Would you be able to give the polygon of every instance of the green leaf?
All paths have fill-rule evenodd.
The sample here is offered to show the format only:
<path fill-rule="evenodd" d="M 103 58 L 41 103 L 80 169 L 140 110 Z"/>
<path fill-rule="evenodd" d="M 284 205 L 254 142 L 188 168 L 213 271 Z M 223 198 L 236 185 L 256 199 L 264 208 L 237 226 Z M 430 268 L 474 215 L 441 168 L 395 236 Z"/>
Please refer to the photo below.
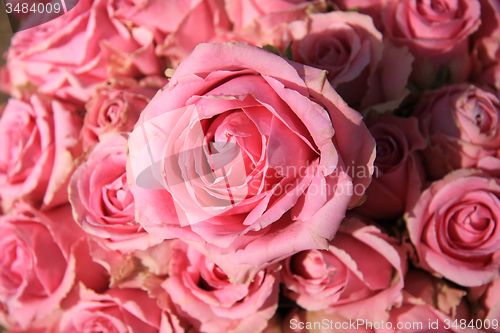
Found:
<path fill-rule="evenodd" d="M 277 48 L 271 45 L 267 44 L 268 45 L 264 45 L 262 48 L 275 54 L 279 56 L 281 56 L 281 54 Z"/>
<path fill-rule="evenodd" d="M 294 61 L 293 56 L 293 51 L 291 47 L 293 42 L 294 41 L 290 41 L 289 45 L 287 46 L 283 52 L 283 57 L 289 60 Z"/>

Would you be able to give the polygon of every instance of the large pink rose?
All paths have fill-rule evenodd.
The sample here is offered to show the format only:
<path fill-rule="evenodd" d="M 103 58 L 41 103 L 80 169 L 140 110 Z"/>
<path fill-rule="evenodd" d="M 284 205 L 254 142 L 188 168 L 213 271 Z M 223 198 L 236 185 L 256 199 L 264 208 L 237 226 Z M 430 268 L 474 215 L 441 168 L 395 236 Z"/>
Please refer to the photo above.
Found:
<path fill-rule="evenodd" d="M 500 172 L 500 160 L 498 153 L 500 146 L 500 101 L 498 97 L 493 91 L 485 90 L 466 83 L 445 87 L 441 89 L 429 92 L 423 96 L 414 114 L 419 119 L 421 131 L 429 143 L 429 147 L 424 152 L 427 171 L 431 179 L 439 179 L 452 170 L 462 168 L 481 168 L 491 171 Z"/>
<path fill-rule="evenodd" d="M 24 204 L 19 204 L 13 212 L 0 218 L 0 232 L 2 236 L 0 240 L 0 302 L 4 304 L 4 308 L 0 310 L 6 317 L 6 325 L 25 329 L 34 321 L 45 317 L 62 307 L 62 302 L 69 294 L 73 287 L 81 281 L 89 287 L 100 291 L 107 286 L 107 279 L 102 267 L 93 262 L 90 257 L 85 235 L 72 220 L 70 206 L 66 205 L 43 214 Z"/>
<path fill-rule="evenodd" d="M 96 86 L 111 77 L 139 77 L 161 73 L 158 62 L 154 54 L 153 34 L 145 28 L 130 30 L 118 20 L 110 17 L 110 9 L 107 0 L 80 0 L 76 7 L 63 16 L 36 27 L 16 33 L 7 54 L 7 68 L 9 75 L 11 94 L 19 97 L 25 91 L 31 91 L 33 85 L 38 87 L 39 92 L 66 100 L 81 103 L 87 102 L 92 96 Z"/>
<path fill-rule="evenodd" d="M 155 299 L 149 297 L 146 291 L 138 289 L 118 288 L 109 290 L 102 294 L 97 294 L 91 290 L 84 288 L 80 288 L 80 301 L 73 307 L 64 312 L 59 323 L 59 333 L 112 332 L 149 333 L 158 333 L 163 324 L 161 319 L 167 319 L 163 317 L 160 309 L 157 305 Z"/>
<path fill-rule="evenodd" d="M 397 45 L 404 45 L 408 46 L 417 59 L 427 58 L 437 65 L 442 65 L 454 58 L 468 54 L 469 42 L 468 37 L 477 30 L 480 24 L 480 5 L 479 0 L 432 0 L 428 1 L 418 0 L 390 0 L 385 7 L 382 20 L 388 35 Z"/>
<path fill-rule="evenodd" d="M 245 284 L 231 283 L 225 273 L 212 261 L 193 248 L 180 241 L 176 241 L 173 250 L 172 258 L 169 264 L 169 275 L 162 285 L 177 309 L 177 313 L 188 321 L 200 332 L 244 332 L 253 333 L 261 332 L 267 325 L 268 320 L 274 315 L 277 307 L 279 288 L 279 266 L 275 265 L 259 272 L 255 275 L 252 282 Z"/>
<path fill-rule="evenodd" d="M 328 83 L 324 71 L 289 62 L 270 52 L 241 43 L 231 44 L 201 44 L 177 69 L 168 85 L 146 107 L 129 140 L 130 161 L 128 168 L 131 190 L 135 198 L 137 220 L 149 232 L 165 239 L 178 238 L 189 241 L 208 256 L 228 274 L 232 282 L 247 282 L 261 269 L 294 253 L 307 249 L 326 248 L 344 216 L 347 208 L 356 204 L 371 180 L 374 156 L 374 143 L 359 114 L 345 104 Z M 278 242 L 281 246 L 267 247 Z"/>
<path fill-rule="evenodd" d="M 140 114 L 147 104 L 159 89 L 139 86 L 134 80 L 113 80 L 98 88 L 91 101 L 86 104 L 86 111 L 84 125 L 82 131 L 83 147 L 88 147 L 91 143 L 99 141 L 99 136 L 111 132 L 131 132 L 138 119 Z"/>
<path fill-rule="evenodd" d="M 71 105 L 48 100 L 38 95 L 33 95 L 28 102 L 10 99 L 4 109 L 0 119 L 0 194 L 2 207 L 5 211 L 9 210 L 13 202 L 18 199 L 28 202 L 37 207 L 51 207 L 67 202 L 67 186 L 71 173 L 74 168 L 74 160 L 81 152 L 78 137 L 83 121 L 82 117 L 75 112 L 75 107 Z"/>
<path fill-rule="evenodd" d="M 402 300 L 403 277 L 406 266 L 406 253 L 397 245 L 398 241 L 384 234 L 376 227 L 366 225 L 359 217 L 352 216 L 345 219 L 335 237 L 330 243 L 328 251 L 322 250 L 310 250 L 301 252 L 288 258 L 283 262 L 282 281 L 284 285 L 284 295 L 296 301 L 301 308 L 312 311 L 326 310 L 325 314 L 334 313 L 347 318 L 359 318 L 375 320 L 384 319 L 386 311 L 394 305 L 400 304 Z"/>
<path fill-rule="evenodd" d="M 389 116 L 366 120 L 367 125 L 377 144 L 377 157 L 375 161 L 375 170 L 373 180 L 366 192 L 366 200 L 356 210 L 366 216 L 377 219 L 390 219 L 402 216 L 405 211 L 409 210 L 418 199 L 425 181 L 425 174 L 419 150 L 426 148 L 426 142 L 420 133 L 418 127 L 418 122 L 416 118 L 401 118 Z"/>
<path fill-rule="evenodd" d="M 135 211 L 134 198 L 128 187 L 126 175 L 126 154 L 127 136 L 117 133 L 113 133 L 105 137 L 97 144 L 79 167 L 75 170 L 69 185 L 69 199 L 73 208 L 74 219 L 86 233 L 98 237 L 109 249 L 129 252 L 136 250 L 143 250 L 162 241 L 148 233 L 135 221 Z"/>
<path fill-rule="evenodd" d="M 407 225 L 409 235 L 418 255 L 417 263 L 424 269 L 438 276 L 446 278 L 462 286 L 478 286 L 489 282 L 498 276 L 500 265 L 500 229 L 498 225 L 500 214 L 500 180 L 478 171 L 464 169 L 453 172 L 441 180 L 433 183 L 427 190 L 423 192 L 416 205 L 408 214 Z"/>

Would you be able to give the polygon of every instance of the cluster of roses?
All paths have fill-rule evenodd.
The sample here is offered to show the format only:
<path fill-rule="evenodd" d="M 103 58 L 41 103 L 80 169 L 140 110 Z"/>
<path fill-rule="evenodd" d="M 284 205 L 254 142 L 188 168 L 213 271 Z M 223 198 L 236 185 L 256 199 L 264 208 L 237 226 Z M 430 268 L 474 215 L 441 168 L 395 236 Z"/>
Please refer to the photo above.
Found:
<path fill-rule="evenodd" d="M 317 332 L 350 331 L 352 321 L 372 324 L 355 327 L 355 332 L 413 332 L 430 330 L 459 332 L 500 331 L 500 3 L 495 0 L 148 0 L 80 0 L 77 6 L 59 18 L 15 34 L 6 55 L 7 64 L 0 70 L 0 87 L 12 96 L 0 111 L 0 324 L 10 332 Z"/>

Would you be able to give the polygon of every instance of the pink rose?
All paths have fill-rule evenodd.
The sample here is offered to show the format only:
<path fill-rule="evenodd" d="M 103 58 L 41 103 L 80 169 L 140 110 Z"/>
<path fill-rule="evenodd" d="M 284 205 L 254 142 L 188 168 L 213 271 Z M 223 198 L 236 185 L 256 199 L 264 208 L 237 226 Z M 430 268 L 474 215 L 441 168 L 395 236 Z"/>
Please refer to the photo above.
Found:
<path fill-rule="evenodd" d="M 377 144 L 377 157 L 375 161 L 375 170 L 373 180 L 366 192 L 366 199 L 363 204 L 357 207 L 357 211 L 371 218 L 378 219 L 392 219 L 401 216 L 412 207 L 420 195 L 425 179 L 424 169 L 419 151 L 426 148 L 426 142 L 420 133 L 418 127 L 418 122 L 416 118 L 400 118 L 391 116 L 370 119 L 366 121 L 367 125 Z"/>
<path fill-rule="evenodd" d="M 498 278 L 489 283 L 489 284 L 477 287 L 469 288 L 468 293 L 468 299 L 473 304 L 477 304 L 476 324 L 477 327 L 487 331 L 488 332 L 500 332 L 500 278 Z M 481 327 L 477 326 L 482 323 Z"/>
<path fill-rule="evenodd" d="M 437 66 L 442 65 L 456 57 L 467 55 L 469 46 L 468 37 L 477 30 L 480 24 L 480 4 L 478 0 L 432 0 L 428 1 L 402 0 L 389 0 L 384 10 L 382 19 L 388 36 L 398 45 L 406 45 L 417 59 L 427 58 Z"/>
<path fill-rule="evenodd" d="M 409 212 L 407 223 L 409 235 L 418 255 L 418 264 L 424 269 L 438 276 L 446 278 L 462 286 L 478 286 L 489 282 L 498 276 L 500 265 L 500 229 L 497 225 L 500 212 L 500 180 L 479 171 L 467 170 L 459 170 L 448 175 L 443 179 L 432 184 L 427 190 L 423 192 L 414 208 Z"/>
<path fill-rule="evenodd" d="M 233 29 L 238 30 L 254 23 L 255 19 L 270 13 L 290 10 L 301 7 L 305 8 L 310 5 L 314 1 L 304 0 L 251 0 L 224 0 L 226 10 L 230 19 L 233 24 Z"/>
<path fill-rule="evenodd" d="M 169 267 L 169 275 L 162 285 L 174 304 L 178 314 L 186 319 L 198 332 L 246 332 L 250 333 L 261 332 L 267 325 L 268 321 L 276 312 L 279 290 L 279 279 L 278 266 L 274 265 L 258 272 L 250 283 L 246 284 L 231 283 L 228 277 L 215 263 L 193 248 L 178 240 L 173 247 L 173 252 Z"/>
<path fill-rule="evenodd" d="M 490 171 L 500 171 L 500 160 L 497 156 L 500 145 L 500 100 L 492 91 L 483 89 L 465 83 L 445 87 L 439 90 L 431 91 L 424 95 L 416 108 L 414 115 L 419 119 L 421 131 L 429 143 L 429 147 L 424 151 L 427 173 L 433 179 L 439 179 L 452 170 L 462 168 L 483 168 Z"/>
<path fill-rule="evenodd" d="M 307 19 L 292 21 L 287 28 L 289 36 L 283 44 L 288 45 L 288 41 L 294 41 L 292 45 L 294 60 L 301 63 L 328 71 L 328 79 L 335 89 L 348 104 L 360 110 L 379 104 L 394 100 L 400 100 L 391 109 L 396 108 L 407 93 L 404 89 L 411 70 L 412 57 L 408 50 L 398 48 L 387 42 L 382 42 L 382 35 L 375 27 L 370 17 L 356 12 L 344 12 L 337 11 L 328 13 L 310 14 Z"/>
<path fill-rule="evenodd" d="M 396 332 L 400 333 L 407 332 L 458 332 L 471 333 L 480 331 L 470 328 L 470 316 L 469 311 L 465 297 L 466 291 L 454 287 L 442 279 L 437 279 L 422 271 L 416 270 L 410 270 L 405 278 L 404 299 L 402 306 L 391 309 L 389 321 L 385 325 L 386 330 L 381 330 L 376 332 Z"/>
<path fill-rule="evenodd" d="M 14 211 L 7 215 L 0 217 L 0 232 L 2 236 L 0 240 L 0 267 L 1 271 L 0 280 L 0 300 L 4 305 L 4 309 L 0 309 L 6 316 L 8 326 L 26 328 L 34 321 L 46 317 L 62 306 L 62 301 L 68 296 L 74 285 L 81 281 L 91 288 L 101 290 L 106 287 L 107 279 L 102 268 L 91 260 L 85 236 L 72 220 L 70 206 L 66 205 L 43 214 L 24 204 L 19 204 Z"/>
<path fill-rule="evenodd" d="M 341 11 L 355 10 L 360 13 L 365 14 L 371 16 L 374 22 L 377 29 L 382 30 L 381 14 L 383 9 L 389 0 L 333 0 L 333 2 Z"/>
<path fill-rule="evenodd" d="M 369 226 L 357 217 L 353 216 L 346 218 L 335 237 L 330 243 L 328 250 L 310 250 L 301 252 L 283 260 L 282 281 L 284 285 L 284 295 L 294 300 L 301 308 L 311 311 L 326 310 L 324 314 L 335 313 L 346 318 L 383 319 L 387 310 L 402 301 L 403 276 L 406 265 L 406 255 L 397 244 L 397 240 L 385 235 L 376 226 Z"/>
<path fill-rule="evenodd" d="M 127 136 L 114 133 L 105 137 L 96 145 L 83 163 L 75 170 L 69 185 L 69 199 L 73 208 L 74 219 L 85 232 L 98 238 L 110 249 L 125 252 L 136 250 L 143 250 L 153 245 L 158 244 L 161 240 L 147 233 L 135 220 L 135 211 L 134 198 L 128 187 L 126 175 L 126 154 Z"/>
<path fill-rule="evenodd" d="M 38 95 L 33 95 L 28 102 L 10 99 L 5 108 L 0 119 L 0 193 L 1 201 L 4 211 L 8 211 L 16 199 L 26 201 L 37 207 L 49 208 L 67 202 L 67 185 L 69 181 L 69 177 L 74 168 L 74 160 L 81 152 L 78 139 L 83 120 L 75 111 L 75 107 L 71 105 L 48 100 Z"/>
<path fill-rule="evenodd" d="M 38 86 L 38 92 L 74 102 L 85 103 L 92 97 L 95 87 L 111 77 L 139 77 L 161 73 L 159 65 L 154 53 L 153 35 L 146 28 L 138 28 L 131 31 L 123 24 L 110 16 L 108 0 L 80 0 L 77 6 L 66 14 L 42 25 L 15 34 L 7 54 L 7 69 L 9 74 L 11 94 L 19 97 L 26 91 L 32 90 L 33 85 Z"/>
<path fill-rule="evenodd" d="M 91 101 L 86 104 L 86 111 L 84 125 L 82 131 L 83 143 L 84 147 L 88 147 L 92 142 L 97 142 L 100 135 L 111 132 L 131 132 L 138 119 L 141 112 L 157 91 L 158 89 L 140 86 L 133 81 L 119 80 L 113 80 L 97 89 L 95 94 Z"/>
<path fill-rule="evenodd" d="M 167 2 L 172 8 L 174 13 L 179 13 L 171 15 L 178 18 L 171 19 L 165 20 L 161 14 L 160 20 L 171 22 L 166 24 L 167 28 L 162 29 L 167 32 L 166 37 L 161 41 L 156 49 L 157 54 L 166 57 L 168 66 L 175 68 L 184 59 L 191 53 L 198 44 L 214 41 L 219 35 L 229 32 L 231 29 L 231 23 L 228 18 L 225 10 L 223 1 L 219 0 L 201 0 L 191 1 L 176 0 Z M 135 10 L 143 11 L 142 2 L 140 7 Z M 151 4 L 156 3 L 152 0 Z M 156 2 L 165 2 L 156 0 Z"/>
<path fill-rule="evenodd" d="M 187 241 L 207 255 L 229 275 L 232 282 L 249 282 L 253 275 L 267 266 L 301 250 L 327 247 L 348 207 L 355 205 L 370 182 L 374 157 L 374 143 L 359 114 L 344 103 L 328 83 L 324 71 L 289 62 L 270 52 L 241 43 L 231 44 L 201 44 L 177 69 L 168 85 L 147 106 L 129 140 L 129 179 L 135 199 L 137 219 L 147 231 L 164 239 L 179 238 Z M 269 243 L 283 245 L 278 247 L 266 247 Z"/>
<path fill-rule="evenodd" d="M 159 332 L 162 324 L 162 314 L 160 309 L 157 305 L 155 299 L 149 297 L 146 291 L 138 289 L 118 288 L 109 290 L 102 294 L 97 294 L 92 291 L 85 288 L 80 288 L 80 299 L 78 304 L 64 312 L 59 323 L 59 333 L 88 332 L 108 332 L 155 333 Z"/>

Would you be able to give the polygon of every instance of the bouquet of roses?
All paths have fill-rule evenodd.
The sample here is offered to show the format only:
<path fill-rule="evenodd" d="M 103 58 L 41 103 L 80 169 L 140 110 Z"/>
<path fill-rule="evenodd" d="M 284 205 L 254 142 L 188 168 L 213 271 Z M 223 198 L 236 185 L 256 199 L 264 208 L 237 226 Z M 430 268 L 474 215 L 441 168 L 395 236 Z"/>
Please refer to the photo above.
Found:
<path fill-rule="evenodd" d="M 0 72 L 0 88 L 11 97 L 0 108 L 0 324 L 6 332 L 243 332 L 500 332 L 500 2 L 493 0 L 98 0 L 63 1 L 2 0 L 14 32 Z"/>

